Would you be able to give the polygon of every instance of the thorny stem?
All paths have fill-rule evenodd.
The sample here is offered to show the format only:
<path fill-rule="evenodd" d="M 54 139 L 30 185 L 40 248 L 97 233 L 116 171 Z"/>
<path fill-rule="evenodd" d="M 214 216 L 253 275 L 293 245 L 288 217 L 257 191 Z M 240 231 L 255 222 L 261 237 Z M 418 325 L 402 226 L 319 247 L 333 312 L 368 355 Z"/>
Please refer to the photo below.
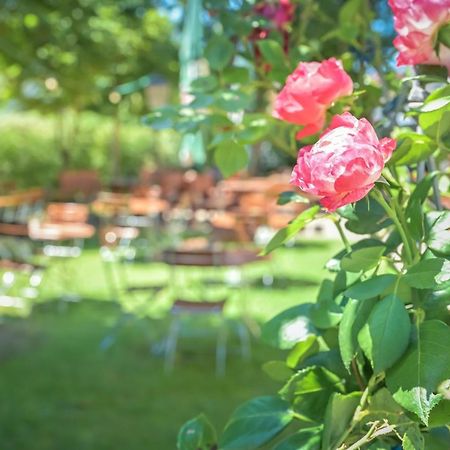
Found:
<path fill-rule="evenodd" d="M 407 224 L 405 216 L 403 211 L 399 203 L 396 198 L 392 198 L 393 206 L 394 206 L 393 210 L 397 212 L 397 216 L 405 231 L 407 228 Z M 415 243 L 409 236 L 406 232 L 406 236 L 408 240 L 411 252 L 412 252 L 413 262 L 415 262 L 420 259 L 420 256 Z"/>
<path fill-rule="evenodd" d="M 357 383 L 361 390 L 364 390 L 365 386 L 364 381 L 363 381 L 356 363 L 355 359 L 353 358 L 351 362 L 351 367 Z"/>
<path fill-rule="evenodd" d="M 370 441 L 372 437 L 372 435 L 376 429 L 378 422 L 374 422 L 373 424 L 367 433 L 361 438 L 356 442 L 349 447 L 348 448 L 344 447 L 342 447 L 343 449 L 350 450 L 355 450 L 360 449 L 362 445 Z"/>
<path fill-rule="evenodd" d="M 361 397 L 358 407 L 356 409 L 349 427 L 343 434 L 340 438 L 338 442 L 340 443 L 339 449 L 345 449 L 345 441 L 351 434 L 356 426 L 359 422 L 361 418 L 361 412 L 365 409 L 369 396 L 374 388 L 377 384 L 379 380 L 380 375 L 373 375 L 369 380 L 367 386 L 364 390 Z"/>
<path fill-rule="evenodd" d="M 349 254 L 351 251 L 351 246 L 342 228 L 342 226 L 339 219 L 333 221 L 337 229 L 345 247 L 346 250 Z"/>
<path fill-rule="evenodd" d="M 389 206 L 384 197 L 383 194 L 376 190 L 372 190 L 372 195 L 380 204 L 385 210 L 387 214 L 395 224 L 398 230 L 404 245 L 406 255 L 407 265 L 412 265 L 414 258 L 410 246 L 410 242 L 407 235 L 404 227 L 400 221 L 395 210 Z"/>

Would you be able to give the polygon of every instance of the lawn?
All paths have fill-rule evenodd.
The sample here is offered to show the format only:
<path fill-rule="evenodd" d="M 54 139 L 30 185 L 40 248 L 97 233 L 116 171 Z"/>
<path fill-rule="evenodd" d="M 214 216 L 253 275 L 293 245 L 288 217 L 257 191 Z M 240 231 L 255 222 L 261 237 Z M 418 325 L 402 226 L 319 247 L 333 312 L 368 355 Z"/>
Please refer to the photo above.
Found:
<path fill-rule="evenodd" d="M 262 372 L 261 365 L 267 360 L 280 357 L 280 351 L 268 347 L 254 338 L 252 344 L 252 360 L 246 363 L 235 353 L 237 341 L 231 339 L 225 378 L 214 377 L 213 341 L 199 339 L 195 341 L 181 341 L 174 372 L 168 375 L 163 372 L 163 357 L 156 350 L 167 330 L 168 320 L 166 312 L 170 303 L 164 290 L 151 300 L 132 302 L 122 299 L 135 314 L 116 332 L 114 344 L 105 350 L 99 345 L 123 313 L 118 302 L 112 302 L 97 249 L 90 248 L 73 264 L 70 283 L 82 295 L 82 300 L 62 310 L 53 299 L 61 292 L 58 267 L 51 267 L 42 287 L 42 295 L 28 318 L 5 318 L 0 326 L 0 449 L 5 450 L 174 450 L 178 428 L 188 419 L 204 411 L 220 430 L 237 404 L 255 396 L 276 392 L 278 384 Z M 278 250 L 271 263 L 258 263 L 246 270 L 246 278 L 251 281 L 248 289 L 231 299 L 227 314 L 235 315 L 244 300 L 247 312 L 258 324 L 292 304 L 313 299 L 320 279 L 324 276 L 323 265 L 338 247 L 337 243 L 310 242 L 291 248 Z M 171 272 L 162 264 L 136 263 L 128 268 L 133 281 L 167 285 Z M 274 286 L 267 288 L 261 284 L 260 279 L 266 272 L 275 276 Z"/>

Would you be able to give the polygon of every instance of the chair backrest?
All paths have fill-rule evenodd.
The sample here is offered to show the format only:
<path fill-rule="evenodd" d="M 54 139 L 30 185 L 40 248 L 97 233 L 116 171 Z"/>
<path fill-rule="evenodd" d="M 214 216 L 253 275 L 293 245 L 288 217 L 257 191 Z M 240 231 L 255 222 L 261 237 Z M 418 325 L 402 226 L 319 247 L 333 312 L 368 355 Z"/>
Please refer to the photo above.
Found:
<path fill-rule="evenodd" d="M 17 192 L 7 195 L 0 196 L 0 234 L 7 235 L 14 235 L 21 236 L 26 235 L 26 225 L 33 214 L 41 210 L 44 197 L 44 190 L 37 188 Z"/>
<path fill-rule="evenodd" d="M 167 210 L 169 205 L 167 201 L 160 199 L 156 198 L 134 197 L 129 198 L 129 212 L 133 215 L 146 216 L 150 216 L 161 213 Z"/>
<path fill-rule="evenodd" d="M 166 250 L 163 254 L 163 261 L 170 265 L 187 266 L 198 266 L 202 267 L 219 266 L 239 266 L 264 259 L 263 257 L 258 256 L 258 251 L 251 249 L 235 249 L 221 250 L 205 249 L 203 250 Z"/>
<path fill-rule="evenodd" d="M 188 314 L 222 314 L 225 306 L 226 300 L 217 301 L 213 302 L 201 301 L 193 301 L 178 299 L 174 301 L 171 309 L 171 313 L 175 315 Z"/>
<path fill-rule="evenodd" d="M 183 186 L 184 182 L 184 177 L 183 172 L 176 170 L 167 170 L 161 172 L 158 177 L 158 180 L 161 187 L 161 197 L 172 202 L 176 202 L 179 198 L 182 191 Z"/>
<path fill-rule="evenodd" d="M 220 253 L 209 250 L 167 250 L 163 252 L 163 261 L 170 265 L 187 266 L 200 266 L 204 267 L 215 266 L 220 259 Z"/>
<path fill-rule="evenodd" d="M 78 196 L 82 196 L 84 198 L 95 196 L 101 189 L 101 182 L 97 171 L 93 170 L 68 170 L 61 173 L 59 177 L 59 197 L 65 199 L 73 199 Z"/>
<path fill-rule="evenodd" d="M 47 207 L 47 221 L 51 223 L 86 223 L 88 218 L 89 213 L 89 209 L 87 205 L 83 204 L 71 203 L 50 203 Z"/>

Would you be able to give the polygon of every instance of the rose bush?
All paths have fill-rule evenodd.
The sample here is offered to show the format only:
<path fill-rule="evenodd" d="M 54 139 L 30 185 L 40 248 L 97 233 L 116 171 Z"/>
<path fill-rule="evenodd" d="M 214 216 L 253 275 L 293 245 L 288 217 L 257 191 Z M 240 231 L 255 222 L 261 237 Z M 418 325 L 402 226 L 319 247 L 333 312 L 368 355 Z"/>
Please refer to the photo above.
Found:
<path fill-rule="evenodd" d="M 446 66 L 450 71 L 450 49 L 446 46 L 436 42 L 439 29 L 444 25 L 450 23 L 450 0 L 388 0 L 393 12 L 395 28 L 398 34 L 393 43 L 399 52 L 397 60 L 398 65 L 426 64 Z"/>
<path fill-rule="evenodd" d="M 353 83 L 351 78 L 343 69 L 341 63 L 334 58 L 319 62 L 300 63 L 293 73 L 287 79 L 285 85 L 276 98 L 273 115 L 276 118 L 305 127 L 296 135 L 298 139 L 317 133 L 322 129 L 325 123 L 327 109 L 339 98 L 350 95 L 353 90 Z"/>
<path fill-rule="evenodd" d="M 261 159 L 261 142 L 298 161 L 293 173 L 293 183 L 320 198 L 321 206 L 316 201 L 273 236 L 263 252 L 268 253 L 290 240 L 315 217 L 331 219 L 343 241 L 343 248 L 325 264 L 329 273 L 314 298 L 280 313 L 262 326 L 261 340 L 280 349 L 279 358 L 264 365 L 264 372 L 283 384 L 276 394 L 251 399 L 237 408 L 219 436 L 203 414 L 183 425 L 178 436 L 179 450 L 251 450 L 263 447 L 275 450 L 448 450 L 450 415 L 450 212 L 442 208 L 440 183 L 448 181 L 442 168 L 450 153 L 450 88 L 445 78 L 425 75 L 404 78 L 391 68 L 394 36 L 385 34 L 391 18 L 384 15 L 384 2 L 357 0 L 334 2 L 327 0 L 302 0 L 298 5 L 290 26 L 288 53 L 284 46 L 284 34 L 272 28 L 269 38 L 256 42 L 268 71 L 256 61 L 248 38 L 258 19 L 250 20 L 255 7 L 254 1 L 241 3 L 244 14 L 230 13 L 227 0 L 219 16 L 223 20 L 207 47 L 211 73 L 192 84 L 193 103 L 158 111 L 146 119 L 156 126 L 167 123 L 182 131 L 202 130 L 210 136 L 209 155 L 226 176 L 248 167 L 249 153 L 255 166 Z M 405 42 L 419 43 L 418 38 L 440 35 L 439 59 L 425 61 L 444 65 L 446 52 L 439 22 L 432 26 L 429 18 L 443 18 L 448 12 L 448 0 L 429 2 L 395 1 L 396 6 L 411 15 L 398 28 L 402 38 L 404 29 L 426 31 L 408 37 Z M 331 115 L 343 109 L 352 112 L 336 116 L 321 137 L 298 143 L 308 134 L 317 133 L 328 124 Z M 282 193 L 280 203 L 303 201 L 296 191 Z M 275 119 L 268 112 L 268 100 L 282 86 L 275 105 Z M 350 243 L 344 229 L 362 237 Z M 375 18 L 383 24 L 383 34 L 376 33 Z M 218 0 L 204 2 L 217 9 Z M 413 104 L 406 101 L 411 87 Z"/>
<path fill-rule="evenodd" d="M 313 145 L 303 147 L 298 153 L 297 162 L 292 172 L 291 183 L 297 186 L 307 193 L 319 196 L 321 205 L 331 212 L 344 205 L 355 202 L 363 198 L 373 188 L 395 147 L 395 140 L 388 138 L 379 140 L 371 124 L 365 119 L 357 119 L 349 113 L 345 113 L 333 117 L 330 125 L 317 142 Z"/>

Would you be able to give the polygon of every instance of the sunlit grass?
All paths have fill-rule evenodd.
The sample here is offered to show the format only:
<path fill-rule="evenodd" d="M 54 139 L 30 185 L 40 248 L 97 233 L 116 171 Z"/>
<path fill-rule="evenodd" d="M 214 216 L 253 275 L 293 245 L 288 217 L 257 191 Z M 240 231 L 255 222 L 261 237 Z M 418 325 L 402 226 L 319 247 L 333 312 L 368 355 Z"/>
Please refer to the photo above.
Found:
<path fill-rule="evenodd" d="M 138 313 L 139 317 L 131 316 L 118 331 L 113 346 L 103 351 L 99 345 L 122 314 L 121 306 L 112 301 L 97 248 L 85 250 L 81 258 L 67 267 L 70 274 L 69 286 L 81 295 L 82 300 L 61 310 L 54 299 L 62 292 L 59 281 L 60 269 L 53 266 L 42 287 L 42 297 L 32 310 L 31 317 L 24 319 L 6 318 L 0 328 L 0 381 L 2 396 L 0 403 L 0 440 L 2 450 L 78 450 L 82 449 L 173 450 L 178 429 L 183 422 L 203 410 L 220 429 L 238 404 L 254 396 L 275 393 L 279 385 L 261 371 L 262 362 L 282 356 L 279 351 L 267 347 L 255 339 L 252 345 L 253 356 L 251 362 L 243 362 L 237 352 L 237 339 L 231 338 L 225 378 L 217 378 L 214 374 L 214 341 L 182 339 L 173 374 L 164 375 L 162 355 L 155 350 L 167 331 L 170 296 L 165 289 L 150 301 L 127 301 L 128 309 Z M 319 281 L 325 273 L 322 268 L 325 261 L 339 247 L 336 243 L 313 243 L 289 249 L 279 249 L 271 263 L 258 263 L 246 268 L 245 275 L 251 286 L 234 294 L 226 313 L 234 316 L 245 300 L 247 314 L 259 322 L 296 303 L 314 300 Z M 166 285 L 172 279 L 170 270 L 162 264 L 138 263 L 129 267 L 131 282 Z M 274 274 L 273 288 L 264 287 L 259 280 L 264 273 Z"/>

